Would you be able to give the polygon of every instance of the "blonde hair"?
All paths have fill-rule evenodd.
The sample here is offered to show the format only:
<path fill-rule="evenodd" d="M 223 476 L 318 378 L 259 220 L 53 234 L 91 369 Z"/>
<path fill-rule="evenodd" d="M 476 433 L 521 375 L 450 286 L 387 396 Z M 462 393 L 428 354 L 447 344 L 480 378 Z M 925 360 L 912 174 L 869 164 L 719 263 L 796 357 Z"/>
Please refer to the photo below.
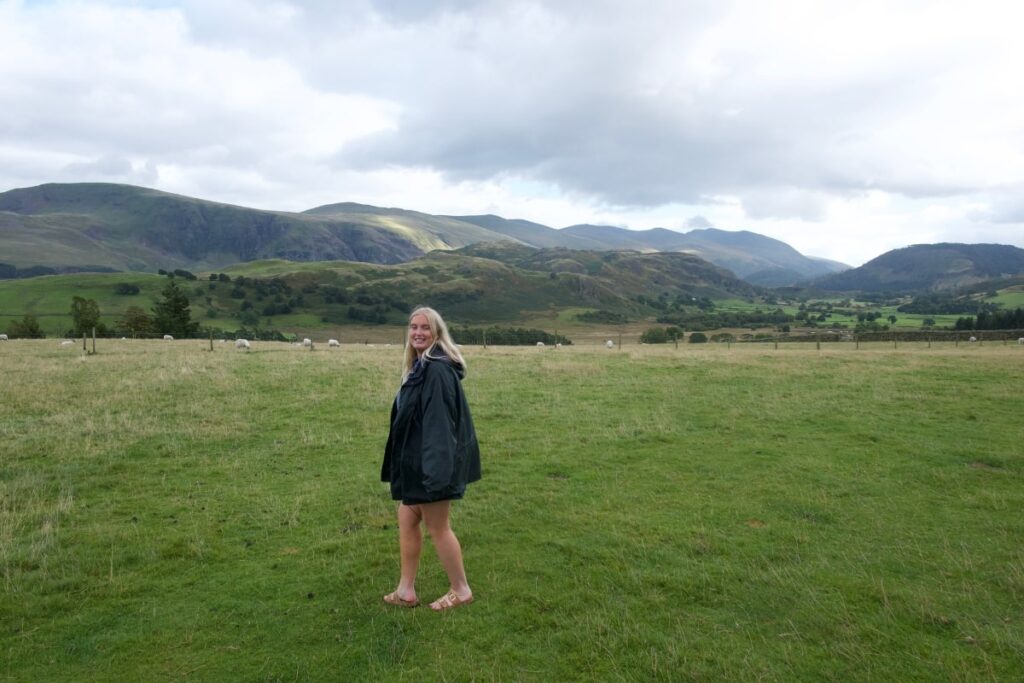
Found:
<path fill-rule="evenodd" d="M 433 344 L 424 352 L 424 357 L 427 361 L 440 359 L 442 355 L 432 355 L 437 349 L 465 371 L 466 363 L 458 347 L 453 341 L 446 324 L 439 313 L 430 307 L 421 306 L 413 310 L 409 316 L 409 324 L 418 315 L 423 315 L 426 319 L 433 338 Z M 404 383 L 410 373 L 417 358 L 415 349 L 411 345 L 407 330 L 404 351 L 404 359 L 402 373 L 402 382 Z"/>

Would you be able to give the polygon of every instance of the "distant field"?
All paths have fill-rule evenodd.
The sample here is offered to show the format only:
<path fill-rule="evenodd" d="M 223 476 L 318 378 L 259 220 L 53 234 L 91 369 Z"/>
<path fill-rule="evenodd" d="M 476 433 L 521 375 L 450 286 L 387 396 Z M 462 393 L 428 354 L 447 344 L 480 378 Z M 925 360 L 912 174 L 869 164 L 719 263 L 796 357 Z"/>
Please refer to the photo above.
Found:
<path fill-rule="evenodd" d="M 1024 347 L 1008 346 L 842 345 L 731 345 L 539 349 L 469 349 L 466 387 L 483 447 L 484 480 L 472 486 L 453 517 L 478 602 L 448 615 L 386 607 L 380 600 L 397 578 L 395 510 L 377 476 L 400 359 L 399 347 L 351 345 L 307 351 L 284 344 L 258 343 L 250 354 L 200 341 L 102 341 L 96 356 L 46 340 L 0 342 L 0 571 L 0 677 L 11 681 L 288 680 L 1015 680 L 1024 672 L 1024 397 Z M 445 579 L 427 544 L 419 588 L 424 599 L 444 592 Z"/>
<path fill-rule="evenodd" d="M 999 292 L 996 297 L 986 297 L 986 301 L 994 302 L 1001 304 L 1004 308 L 1011 309 L 1020 307 L 1024 307 L 1024 287 L 1020 286 L 1015 286 Z"/>

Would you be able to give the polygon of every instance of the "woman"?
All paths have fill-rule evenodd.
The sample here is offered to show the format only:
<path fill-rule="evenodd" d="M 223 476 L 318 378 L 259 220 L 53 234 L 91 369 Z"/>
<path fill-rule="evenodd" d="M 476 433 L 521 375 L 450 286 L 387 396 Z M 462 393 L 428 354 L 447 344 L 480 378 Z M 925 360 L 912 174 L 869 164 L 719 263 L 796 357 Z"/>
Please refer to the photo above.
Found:
<path fill-rule="evenodd" d="M 391 426 L 381 473 L 381 480 L 390 483 L 392 498 L 399 501 L 398 518 L 401 564 L 401 577 L 397 589 L 383 598 L 387 604 L 412 608 L 419 604 L 415 584 L 422 544 L 421 522 L 426 526 L 450 583 L 450 591 L 429 606 L 436 611 L 444 611 L 473 602 L 473 594 L 465 577 L 460 543 L 448 524 L 451 501 L 462 498 L 467 484 L 481 479 L 480 458 L 476 435 L 461 384 L 465 371 L 465 362 L 440 315 L 431 308 L 419 307 L 410 314 L 401 386 L 391 411 Z"/>

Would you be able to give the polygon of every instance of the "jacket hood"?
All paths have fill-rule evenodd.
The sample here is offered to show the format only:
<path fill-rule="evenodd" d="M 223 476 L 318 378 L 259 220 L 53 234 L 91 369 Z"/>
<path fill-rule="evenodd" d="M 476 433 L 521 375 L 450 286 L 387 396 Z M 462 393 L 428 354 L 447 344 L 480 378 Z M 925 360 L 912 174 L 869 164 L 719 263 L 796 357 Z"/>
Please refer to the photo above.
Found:
<path fill-rule="evenodd" d="M 453 368 L 460 380 L 464 379 L 466 372 L 464 366 L 450 358 L 443 350 L 436 346 L 433 346 L 423 355 L 427 362 L 441 362 L 446 364 Z"/>
<path fill-rule="evenodd" d="M 433 346 L 420 358 L 415 361 L 411 370 L 403 385 L 415 384 L 422 381 L 427 363 L 444 363 L 453 369 L 460 380 L 465 378 L 466 372 L 463 365 L 455 361 L 448 356 L 438 346 Z"/>

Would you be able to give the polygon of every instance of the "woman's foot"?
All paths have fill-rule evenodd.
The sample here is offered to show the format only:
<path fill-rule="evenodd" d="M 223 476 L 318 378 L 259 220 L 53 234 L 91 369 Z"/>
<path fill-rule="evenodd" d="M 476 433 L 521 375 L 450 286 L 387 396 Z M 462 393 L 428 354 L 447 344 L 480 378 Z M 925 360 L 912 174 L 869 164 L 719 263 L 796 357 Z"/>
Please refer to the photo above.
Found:
<path fill-rule="evenodd" d="M 454 590 L 450 590 L 448 593 L 430 604 L 430 608 L 435 611 L 441 612 L 453 609 L 462 605 L 466 605 L 472 603 L 474 599 L 473 595 L 470 591 L 463 595 L 457 594 Z"/>
<path fill-rule="evenodd" d="M 390 605 L 409 608 L 417 607 L 420 603 L 420 602 L 415 594 L 407 594 L 403 597 L 397 590 L 389 594 L 383 596 L 384 602 Z"/>

